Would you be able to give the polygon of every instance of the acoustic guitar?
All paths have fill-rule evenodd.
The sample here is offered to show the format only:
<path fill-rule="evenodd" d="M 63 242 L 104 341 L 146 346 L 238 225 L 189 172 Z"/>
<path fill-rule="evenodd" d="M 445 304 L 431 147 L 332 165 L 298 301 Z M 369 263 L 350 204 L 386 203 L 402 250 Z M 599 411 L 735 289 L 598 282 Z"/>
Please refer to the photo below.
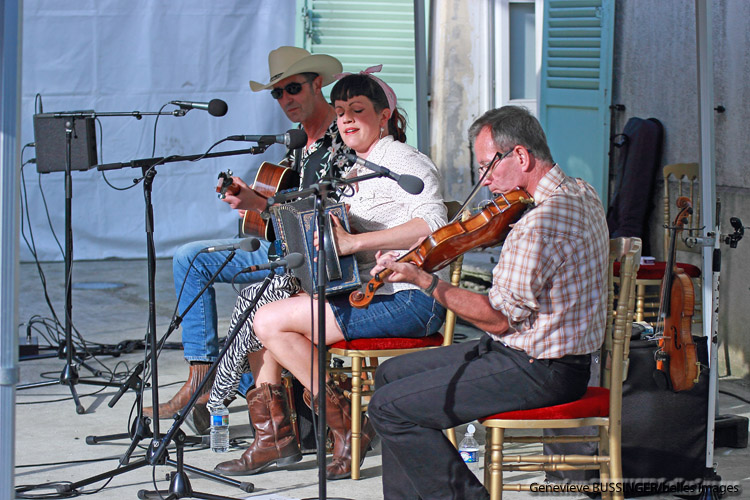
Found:
<path fill-rule="evenodd" d="M 274 196 L 278 192 L 298 188 L 300 182 L 299 175 L 291 169 L 268 162 L 263 162 L 256 174 L 251 189 L 264 199 Z M 272 243 L 275 239 L 274 229 L 267 212 L 259 213 L 253 210 L 245 210 L 243 216 L 242 229 L 243 235 L 261 237 Z M 231 171 L 219 173 L 216 190 L 222 200 L 228 194 L 237 195 L 242 188 L 233 180 Z"/>

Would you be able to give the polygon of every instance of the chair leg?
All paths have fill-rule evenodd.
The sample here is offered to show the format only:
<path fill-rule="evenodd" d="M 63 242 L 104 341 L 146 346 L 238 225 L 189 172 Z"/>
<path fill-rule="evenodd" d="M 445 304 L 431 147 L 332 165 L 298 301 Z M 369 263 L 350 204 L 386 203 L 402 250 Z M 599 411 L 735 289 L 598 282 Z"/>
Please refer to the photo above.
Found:
<path fill-rule="evenodd" d="M 486 434 L 484 483 L 490 494 L 490 500 L 502 500 L 503 449 L 504 443 L 504 429 L 500 428 L 492 427 L 488 435 Z"/>
<path fill-rule="evenodd" d="M 374 391 L 374 374 L 375 370 L 373 370 L 379 366 L 379 358 L 375 357 L 369 357 L 368 360 L 367 365 L 372 371 L 362 373 L 362 383 L 361 387 L 363 392 L 368 391 Z M 363 367 L 364 370 L 364 364 Z"/>
<path fill-rule="evenodd" d="M 360 442 L 361 437 L 362 405 L 361 397 L 362 385 L 362 358 L 356 356 L 352 358 L 352 390 L 351 413 L 352 430 L 351 441 L 352 458 L 351 467 L 351 477 L 354 481 L 360 479 L 360 459 L 361 455 Z"/>
<path fill-rule="evenodd" d="M 643 284 L 637 284 L 635 316 L 635 321 L 643 321 L 644 317 L 645 298 L 646 290 L 646 286 Z"/>
<path fill-rule="evenodd" d="M 599 427 L 599 457 L 609 457 L 610 461 L 603 461 L 600 463 L 599 472 L 600 477 L 599 481 L 603 488 L 602 499 L 605 500 L 609 500 L 612 498 L 612 494 L 609 490 L 608 486 L 611 482 L 611 455 L 609 435 L 605 427 Z"/>
<path fill-rule="evenodd" d="M 458 447 L 455 428 L 450 428 L 445 430 L 446 435 L 451 443 L 454 447 L 454 448 L 458 448 Z"/>
<path fill-rule="evenodd" d="M 614 481 L 623 484 L 622 455 L 622 444 L 620 435 L 614 436 L 611 431 L 609 434 L 609 448 L 608 452 L 610 459 L 609 467 L 610 479 L 609 477 L 610 482 Z M 613 494 L 614 500 L 624 500 L 624 490 L 616 490 Z"/>

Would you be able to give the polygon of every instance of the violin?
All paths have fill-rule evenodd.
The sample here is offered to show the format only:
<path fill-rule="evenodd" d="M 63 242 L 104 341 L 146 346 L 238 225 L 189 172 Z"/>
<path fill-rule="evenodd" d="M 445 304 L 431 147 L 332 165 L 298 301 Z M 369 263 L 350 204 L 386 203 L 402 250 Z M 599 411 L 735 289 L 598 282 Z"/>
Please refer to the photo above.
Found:
<path fill-rule="evenodd" d="M 670 230 L 670 247 L 662 285 L 659 315 L 661 326 L 656 332 L 659 339 L 659 348 L 655 354 L 657 369 L 655 376 L 658 384 L 669 388 L 676 392 L 690 389 L 698 382 L 699 370 L 696 348 L 692 338 L 691 327 L 694 305 L 694 291 L 692 281 L 683 270 L 675 265 L 675 245 L 677 236 L 687 222 L 687 218 L 692 212 L 691 200 L 686 197 L 679 197 L 676 203 L 679 211 Z"/>
<path fill-rule="evenodd" d="M 457 220 L 438 229 L 426 238 L 416 247 L 398 259 L 397 262 L 413 263 L 427 272 L 433 272 L 442 269 L 464 253 L 475 248 L 484 248 L 496 245 L 503 241 L 511 229 L 511 225 L 519 220 L 529 206 L 533 204 L 533 198 L 521 187 L 499 195 L 476 214 L 463 221 Z M 366 308 L 372 300 L 376 292 L 384 283 L 383 279 L 393 272 L 389 269 L 384 269 L 375 275 L 366 285 L 364 291 L 358 290 L 351 293 L 349 299 L 350 304 L 356 308 Z"/>

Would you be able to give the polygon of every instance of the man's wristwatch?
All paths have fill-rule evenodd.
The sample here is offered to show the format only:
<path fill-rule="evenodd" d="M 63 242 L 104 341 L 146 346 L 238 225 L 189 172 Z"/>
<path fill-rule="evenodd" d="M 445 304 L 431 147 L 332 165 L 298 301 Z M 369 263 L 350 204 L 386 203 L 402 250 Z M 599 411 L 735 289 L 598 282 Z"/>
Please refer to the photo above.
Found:
<path fill-rule="evenodd" d="M 430 284 L 427 288 L 423 288 L 422 291 L 427 295 L 431 297 L 437 287 L 439 282 L 439 278 L 436 274 L 432 274 L 432 280 Z"/>

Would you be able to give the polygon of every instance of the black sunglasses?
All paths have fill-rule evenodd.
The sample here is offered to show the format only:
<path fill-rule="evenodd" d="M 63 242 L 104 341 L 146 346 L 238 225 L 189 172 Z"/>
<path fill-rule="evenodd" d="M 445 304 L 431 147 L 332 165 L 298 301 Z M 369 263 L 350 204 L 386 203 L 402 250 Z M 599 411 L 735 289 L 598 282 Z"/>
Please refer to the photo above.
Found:
<path fill-rule="evenodd" d="M 283 95 L 285 90 L 289 95 L 295 95 L 301 92 L 303 83 L 309 83 L 307 82 L 300 83 L 298 82 L 292 82 L 283 87 L 276 87 L 271 90 L 271 96 L 276 100 L 280 99 Z"/>

